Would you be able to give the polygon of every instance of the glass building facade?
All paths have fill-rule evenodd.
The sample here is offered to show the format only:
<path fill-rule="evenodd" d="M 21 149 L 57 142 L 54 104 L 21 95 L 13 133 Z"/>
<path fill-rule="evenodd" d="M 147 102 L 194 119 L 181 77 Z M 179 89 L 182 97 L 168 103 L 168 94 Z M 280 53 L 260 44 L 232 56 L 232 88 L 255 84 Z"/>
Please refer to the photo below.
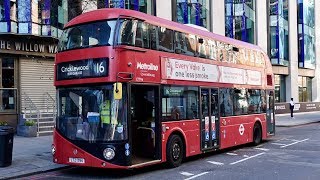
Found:
<path fill-rule="evenodd" d="M 256 1 L 254 0 L 225 0 L 225 30 L 226 36 L 254 44 L 255 42 L 255 17 Z"/>
<path fill-rule="evenodd" d="M 270 0 L 269 8 L 270 10 L 269 23 L 270 29 L 269 54 L 272 64 L 279 65 L 288 66 L 289 64 L 289 38 L 288 17 L 288 0 Z"/>
<path fill-rule="evenodd" d="M 155 15 L 155 0 L 0 0 L 0 33 L 5 33 L 22 34 L 40 36 L 46 36 L 58 38 L 61 35 L 63 27 L 69 20 L 80 14 L 94 9 L 105 8 L 123 8 L 135 10 L 150 14 Z"/>
<path fill-rule="evenodd" d="M 283 75 L 275 75 L 275 82 L 274 80 L 275 88 L 275 102 L 279 103 L 280 102 L 286 102 L 286 91 L 285 76 Z"/>
<path fill-rule="evenodd" d="M 312 100 L 312 78 L 303 76 L 298 76 L 298 80 L 299 96 L 299 102 L 311 102 Z"/>
<path fill-rule="evenodd" d="M 173 21 L 175 21 L 184 24 L 192 24 L 207 28 L 209 31 L 210 29 L 210 0 L 174 0 L 172 1 L 173 5 Z"/>
<path fill-rule="evenodd" d="M 103 8 L 122 8 L 134 10 L 146 13 L 147 14 L 155 15 L 156 10 L 155 9 L 155 0 L 97 0 L 97 7 L 98 9 Z"/>
<path fill-rule="evenodd" d="M 58 37 L 62 32 L 63 25 L 68 21 L 68 11 L 67 0 L 57 0 L 53 1 L 49 0 L 2 0 L 0 3 L 0 33 L 11 33 L 26 34 L 40 36 L 47 36 Z"/>
<path fill-rule="evenodd" d="M 299 49 L 299 67 L 304 68 L 314 69 L 315 67 L 315 59 L 316 61 L 315 52 L 315 15 L 314 4 L 314 0 L 298 0 L 298 27 Z"/>

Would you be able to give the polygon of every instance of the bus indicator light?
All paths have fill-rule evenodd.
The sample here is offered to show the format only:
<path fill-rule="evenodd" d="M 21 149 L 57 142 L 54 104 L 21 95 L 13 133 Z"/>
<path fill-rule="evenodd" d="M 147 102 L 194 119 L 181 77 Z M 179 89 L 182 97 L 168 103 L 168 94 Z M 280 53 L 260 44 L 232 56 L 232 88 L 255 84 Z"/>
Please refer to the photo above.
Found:
<path fill-rule="evenodd" d="M 131 147 L 130 146 L 127 142 L 125 145 L 125 149 L 127 150 Z"/>
<path fill-rule="evenodd" d="M 125 153 L 126 156 L 129 156 L 130 155 L 130 151 L 128 150 L 126 150 Z"/>

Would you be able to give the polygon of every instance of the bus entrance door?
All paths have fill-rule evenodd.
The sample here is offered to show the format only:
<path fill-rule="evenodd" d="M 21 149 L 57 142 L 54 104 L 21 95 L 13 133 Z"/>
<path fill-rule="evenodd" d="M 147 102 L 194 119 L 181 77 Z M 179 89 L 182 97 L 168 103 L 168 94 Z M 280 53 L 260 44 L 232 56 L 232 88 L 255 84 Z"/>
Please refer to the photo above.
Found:
<path fill-rule="evenodd" d="M 201 111 L 200 119 L 201 123 L 201 145 L 203 151 L 208 150 L 215 149 L 219 147 L 219 119 L 218 93 L 218 89 L 201 88 L 201 99 L 200 103 Z"/>
<path fill-rule="evenodd" d="M 136 165 L 148 163 L 160 159 L 160 150 L 159 129 L 159 125 L 158 108 L 154 108 L 159 106 L 159 97 L 158 99 L 159 91 L 159 86 L 141 85 L 131 85 L 130 103 L 131 125 L 131 133 L 130 133 L 132 149 L 131 164 Z"/>

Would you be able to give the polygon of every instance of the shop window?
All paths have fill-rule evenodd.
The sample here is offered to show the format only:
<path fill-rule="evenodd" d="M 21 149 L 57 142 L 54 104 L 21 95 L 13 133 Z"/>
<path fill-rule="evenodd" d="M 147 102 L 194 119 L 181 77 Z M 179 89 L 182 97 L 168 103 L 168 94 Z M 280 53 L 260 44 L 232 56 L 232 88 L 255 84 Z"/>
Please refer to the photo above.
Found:
<path fill-rule="evenodd" d="M 300 76 L 298 76 L 298 80 L 299 96 L 299 102 L 311 102 L 312 100 L 312 78 L 308 77 Z"/>
<path fill-rule="evenodd" d="M 14 88 L 14 59 L 10 58 L 3 58 L 2 61 L 2 88 Z"/>
<path fill-rule="evenodd" d="M 15 66 L 14 61 L 16 61 L 12 58 L 2 58 L 1 60 L 0 58 L 1 66 L 1 78 L 0 97 L 0 112 L 5 112 L 12 111 L 16 110 L 16 92 L 17 94 L 15 87 Z"/>
<path fill-rule="evenodd" d="M 285 76 L 283 75 L 274 75 L 275 79 L 275 102 L 279 103 L 280 102 L 286 102 L 286 89 Z"/>

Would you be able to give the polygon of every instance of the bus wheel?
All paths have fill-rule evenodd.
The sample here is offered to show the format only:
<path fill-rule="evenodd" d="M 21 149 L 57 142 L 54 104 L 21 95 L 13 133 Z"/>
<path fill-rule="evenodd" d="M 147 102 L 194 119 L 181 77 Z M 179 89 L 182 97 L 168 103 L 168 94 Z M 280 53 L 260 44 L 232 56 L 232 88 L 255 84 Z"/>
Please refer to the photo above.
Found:
<path fill-rule="evenodd" d="M 182 141 L 180 137 L 181 136 L 176 135 L 171 135 L 167 144 L 166 151 L 166 155 L 167 163 L 170 168 L 178 167 L 181 163 L 183 158 L 184 150 L 183 142 Z"/>
<path fill-rule="evenodd" d="M 259 123 L 255 123 L 253 130 L 253 144 L 256 145 L 260 144 L 262 140 L 262 131 L 261 127 Z"/>

